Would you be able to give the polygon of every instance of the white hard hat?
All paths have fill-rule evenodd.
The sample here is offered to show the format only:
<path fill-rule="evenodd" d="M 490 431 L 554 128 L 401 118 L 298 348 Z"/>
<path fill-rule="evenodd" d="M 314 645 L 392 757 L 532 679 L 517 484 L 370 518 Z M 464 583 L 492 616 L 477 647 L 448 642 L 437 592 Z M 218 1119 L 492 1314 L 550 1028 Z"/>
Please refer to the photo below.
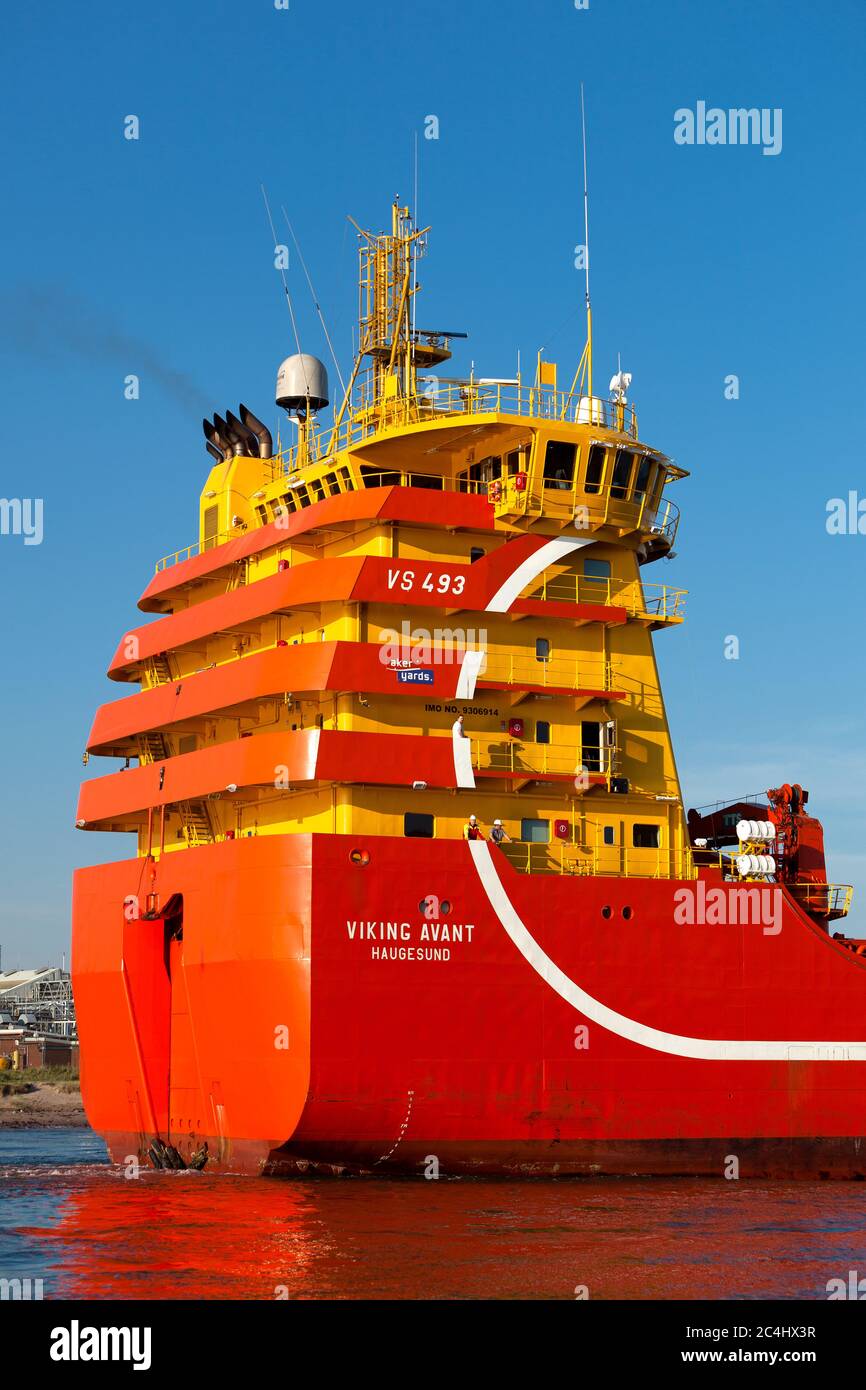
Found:
<path fill-rule="evenodd" d="M 474 821 L 478 818 L 473 814 L 472 813 L 469 817 L 470 822 Z"/>
<path fill-rule="evenodd" d="M 501 826 L 502 823 L 500 819 L 495 819 L 494 821 L 494 825 L 497 826 Z"/>

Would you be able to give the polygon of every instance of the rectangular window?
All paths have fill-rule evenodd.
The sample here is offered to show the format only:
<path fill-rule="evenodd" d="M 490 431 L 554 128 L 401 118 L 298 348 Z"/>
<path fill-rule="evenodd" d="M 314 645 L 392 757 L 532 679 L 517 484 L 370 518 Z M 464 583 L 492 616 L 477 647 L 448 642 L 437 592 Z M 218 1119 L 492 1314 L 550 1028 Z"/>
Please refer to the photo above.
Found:
<path fill-rule="evenodd" d="M 551 740 L 550 735 L 550 721 L 536 721 L 535 730 L 535 741 L 539 744 L 550 744 Z"/>
<path fill-rule="evenodd" d="M 596 494 L 600 492 L 604 470 L 605 450 L 603 446 L 597 445 L 592 445 L 589 452 L 584 483 L 584 492 L 592 494 Z"/>
<path fill-rule="evenodd" d="M 393 486 L 399 486 L 401 482 L 401 474 L 397 472 L 383 472 L 369 465 L 362 465 L 360 470 L 364 486 L 370 488 Z"/>
<path fill-rule="evenodd" d="M 653 459 L 649 456 L 644 456 L 639 463 L 635 483 L 635 493 L 641 499 L 648 493 L 648 485 L 653 464 Z"/>
<path fill-rule="evenodd" d="M 410 486 L 421 488 L 436 490 L 443 490 L 444 486 L 444 479 L 438 475 L 412 474 L 409 477 Z"/>
<path fill-rule="evenodd" d="M 615 828 L 610 825 L 605 825 L 603 828 L 603 843 L 608 846 L 611 846 L 615 844 Z"/>
<path fill-rule="evenodd" d="M 433 838 L 434 834 L 434 818 L 433 814 L 410 812 L 404 814 L 404 835 L 408 837 Z"/>
<path fill-rule="evenodd" d="M 561 441 L 551 440 L 547 442 L 544 467 L 544 487 L 569 491 L 573 485 L 576 454 L 576 444 Z"/>
<path fill-rule="evenodd" d="M 595 559 L 585 559 L 583 565 L 583 571 L 586 578 L 591 579 L 609 579 L 611 575 L 611 564 L 609 560 Z"/>
<path fill-rule="evenodd" d="M 521 838 L 524 842 L 535 843 L 549 843 L 550 837 L 550 828 L 549 821 L 543 819 L 523 818 L 521 822 Z"/>
<path fill-rule="evenodd" d="M 338 475 L 340 479 L 342 486 L 345 491 L 351 490 L 353 486 L 350 469 L 343 467 L 338 470 Z"/>
<path fill-rule="evenodd" d="M 485 483 L 497 480 L 501 477 L 502 469 L 502 461 L 501 457 L 495 456 L 488 456 L 481 460 L 477 466 L 479 479 Z"/>
<path fill-rule="evenodd" d="M 660 826 L 656 824 L 648 824 L 634 823 L 632 830 L 632 838 L 634 847 L 645 848 L 660 848 Z"/>
<path fill-rule="evenodd" d="M 617 452 L 611 480 L 611 497 L 624 498 L 628 492 L 634 458 L 634 454 L 628 450 L 619 449 Z"/>
<path fill-rule="evenodd" d="M 537 637 L 535 643 L 535 650 L 536 660 L 540 662 L 548 662 L 550 655 L 550 641 L 545 637 Z"/>

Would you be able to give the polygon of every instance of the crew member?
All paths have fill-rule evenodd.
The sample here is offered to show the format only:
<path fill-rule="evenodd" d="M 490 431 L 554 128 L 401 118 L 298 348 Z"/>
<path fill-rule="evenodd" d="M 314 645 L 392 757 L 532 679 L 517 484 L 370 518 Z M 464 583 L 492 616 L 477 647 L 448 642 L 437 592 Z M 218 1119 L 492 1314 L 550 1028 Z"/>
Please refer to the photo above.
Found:
<path fill-rule="evenodd" d="M 501 820 L 497 818 L 494 820 L 491 832 L 491 840 L 498 845 L 505 843 L 511 843 L 511 838 L 505 831 Z"/>
<path fill-rule="evenodd" d="M 484 840 L 485 838 L 478 823 L 475 814 L 469 816 L 468 822 L 463 826 L 463 838 L 466 840 Z"/>

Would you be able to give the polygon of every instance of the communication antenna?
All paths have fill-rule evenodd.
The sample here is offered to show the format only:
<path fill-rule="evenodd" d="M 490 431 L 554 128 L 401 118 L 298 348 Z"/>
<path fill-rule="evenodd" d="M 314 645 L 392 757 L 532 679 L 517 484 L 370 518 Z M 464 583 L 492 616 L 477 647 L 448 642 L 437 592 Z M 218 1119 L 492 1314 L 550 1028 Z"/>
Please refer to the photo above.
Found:
<path fill-rule="evenodd" d="M 419 179 L 418 134 L 416 129 L 414 133 L 414 191 L 413 208 L 415 227 L 420 227 Z M 412 269 L 411 316 L 410 330 L 414 336 L 417 292 L 417 257 L 413 256 Z"/>
<path fill-rule="evenodd" d="M 326 339 L 343 393 L 345 393 L 345 384 L 319 301 L 318 301 L 312 281 L 297 238 L 290 220 L 284 206 L 280 207 L 291 235 L 309 287 L 312 299 Z"/>
<path fill-rule="evenodd" d="M 585 295 L 587 318 L 587 343 L 586 347 L 587 365 L 587 392 L 591 400 L 593 394 L 592 377 L 592 321 L 590 296 L 588 194 L 586 126 L 584 96 L 584 83 L 580 82 L 583 161 L 583 188 L 585 235 Z"/>
<path fill-rule="evenodd" d="M 587 151 L 584 86 L 581 81 L 580 91 L 582 142 L 584 223 L 585 281 L 585 298 L 587 322 L 587 332 L 586 343 L 575 373 L 570 392 L 563 400 L 561 419 L 565 417 L 576 389 L 578 393 L 577 418 L 582 418 L 585 406 L 588 411 L 587 418 L 591 420 L 595 414 L 593 394 L 592 333 L 592 321 L 589 267 L 590 258 L 589 249 Z M 584 379 L 586 383 L 587 402 L 582 400 Z"/>
<path fill-rule="evenodd" d="M 289 313 L 298 357 L 302 360 L 301 346 L 291 297 L 284 268 L 281 264 L 279 268 L 284 292 Z M 276 232 L 267 195 L 264 184 L 260 184 L 274 246 L 276 249 L 277 243 Z"/>

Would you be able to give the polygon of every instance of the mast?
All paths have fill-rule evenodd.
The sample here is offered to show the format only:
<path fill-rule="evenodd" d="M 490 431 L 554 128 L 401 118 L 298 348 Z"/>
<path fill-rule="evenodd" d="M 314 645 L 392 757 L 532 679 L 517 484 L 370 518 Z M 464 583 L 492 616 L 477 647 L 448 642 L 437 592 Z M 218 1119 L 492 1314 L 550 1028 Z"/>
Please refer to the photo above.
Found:
<path fill-rule="evenodd" d="M 584 94 L 584 87 L 581 81 L 581 111 L 583 158 L 583 190 L 585 233 L 585 296 L 587 323 L 586 359 L 587 363 L 587 392 L 591 402 L 593 394 L 592 363 L 592 321 L 589 270 L 589 230 L 588 207 L 587 151 Z"/>

